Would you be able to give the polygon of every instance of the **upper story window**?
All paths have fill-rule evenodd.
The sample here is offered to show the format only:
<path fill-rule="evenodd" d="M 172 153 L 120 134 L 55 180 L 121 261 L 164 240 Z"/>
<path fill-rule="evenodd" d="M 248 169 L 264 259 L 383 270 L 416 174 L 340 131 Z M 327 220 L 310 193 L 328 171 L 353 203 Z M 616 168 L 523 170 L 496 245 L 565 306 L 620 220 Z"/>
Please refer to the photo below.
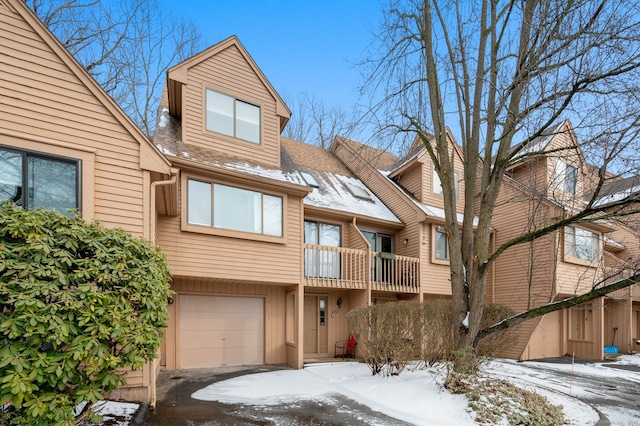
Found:
<path fill-rule="evenodd" d="M 600 252 L 600 246 L 598 234 L 583 229 L 569 226 L 565 228 L 565 233 L 566 255 L 574 258 L 591 262 L 592 261 L 598 261 Z"/>
<path fill-rule="evenodd" d="M 557 187 L 571 194 L 575 194 L 576 188 L 576 169 L 574 166 L 570 165 L 565 162 L 560 160 L 556 160 L 555 169 L 555 182 Z"/>
<path fill-rule="evenodd" d="M 80 161 L 34 153 L 33 152 L 0 148 L 0 200 L 9 200 L 24 208 L 31 209 L 43 208 L 54 209 L 63 214 L 69 214 L 69 210 L 80 208 L 79 192 L 80 182 Z"/>
<path fill-rule="evenodd" d="M 434 194 L 439 195 L 443 195 L 443 190 L 442 183 L 439 176 L 437 172 L 434 167 L 432 173 L 433 177 L 432 182 L 433 182 L 433 186 L 432 190 Z M 454 172 L 454 173 L 455 196 L 457 200 L 459 197 L 459 174 L 456 172 Z"/>
<path fill-rule="evenodd" d="M 257 106 L 207 88 L 206 93 L 206 129 L 212 131 L 247 141 L 258 144 L 260 143 L 260 108 Z"/>
<path fill-rule="evenodd" d="M 438 226 L 435 230 L 435 258 L 439 260 L 448 260 L 450 259 L 448 239 L 447 234 L 445 230 Z"/>
<path fill-rule="evenodd" d="M 273 236 L 283 236 L 283 197 L 270 195 L 255 191 L 191 179 L 187 179 L 187 224 L 197 225 Z"/>

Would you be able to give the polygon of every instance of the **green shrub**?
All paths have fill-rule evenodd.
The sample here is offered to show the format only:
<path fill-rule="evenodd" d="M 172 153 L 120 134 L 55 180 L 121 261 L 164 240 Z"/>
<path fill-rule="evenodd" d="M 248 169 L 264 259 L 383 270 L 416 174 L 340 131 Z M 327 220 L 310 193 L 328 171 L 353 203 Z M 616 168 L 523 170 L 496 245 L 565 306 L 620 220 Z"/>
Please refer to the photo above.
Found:
<path fill-rule="evenodd" d="M 172 294 L 168 284 L 170 276 L 164 255 L 148 241 L 134 236 L 121 229 L 108 229 L 97 223 L 87 223 L 77 216 L 71 218 L 47 210 L 27 211 L 9 203 L 0 204 L 0 352 L 0 406 L 6 406 L 0 412 L 0 424 L 30 425 L 39 424 L 74 424 L 73 408 L 82 401 L 95 402 L 126 381 L 116 369 L 123 367 L 139 368 L 157 353 L 168 318 L 167 299 Z"/>

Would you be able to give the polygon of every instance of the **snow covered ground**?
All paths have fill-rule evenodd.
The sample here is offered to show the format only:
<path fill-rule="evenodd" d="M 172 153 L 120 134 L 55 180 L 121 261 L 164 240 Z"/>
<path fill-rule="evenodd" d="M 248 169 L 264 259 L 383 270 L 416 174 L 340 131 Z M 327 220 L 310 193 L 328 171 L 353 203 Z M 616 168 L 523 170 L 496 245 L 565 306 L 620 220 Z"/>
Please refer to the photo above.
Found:
<path fill-rule="evenodd" d="M 454 395 L 443 389 L 438 378 L 444 372 L 436 369 L 404 370 L 400 376 L 372 376 L 366 364 L 348 362 L 310 365 L 301 370 L 285 370 L 246 375 L 215 383 L 197 391 L 191 396 L 195 399 L 233 404 L 262 405 L 273 405 L 286 404 L 301 400 L 322 401 L 332 394 L 340 394 L 394 418 L 417 425 L 476 425 L 473 413 L 468 410 L 466 396 Z M 595 425 L 600 417 L 591 405 L 596 407 L 608 417 L 612 425 L 640 425 L 640 413 L 636 410 L 625 408 L 624 404 L 618 404 L 617 398 L 623 398 L 624 389 L 620 389 L 620 396 L 605 390 L 613 388 L 610 384 L 621 380 L 640 390 L 640 355 L 620 356 L 615 363 L 559 364 L 536 362 L 517 363 L 511 360 L 494 360 L 484 370 L 489 376 L 506 380 L 526 389 L 534 390 L 547 398 L 554 404 L 562 405 L 565 416 L 571 425 Z M 593 386 L 598 383 L 603 384 L 605 392 Z M 630 395 L 631 400 L 637 400 L 637 395 Z M 580 400 L 589 401 L 590 405 Z"/>

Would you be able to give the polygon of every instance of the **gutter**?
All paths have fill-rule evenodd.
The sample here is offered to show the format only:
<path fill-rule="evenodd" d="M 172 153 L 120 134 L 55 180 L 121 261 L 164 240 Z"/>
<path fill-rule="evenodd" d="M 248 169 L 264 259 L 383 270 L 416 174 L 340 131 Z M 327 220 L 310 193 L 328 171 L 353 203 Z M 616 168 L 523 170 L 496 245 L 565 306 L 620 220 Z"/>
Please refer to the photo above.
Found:
<path fill-rule="evenodd" d="M 155 246 L 156 242 L 156 190 L 158 186 L 175 185 L 177 181 L 179 170 L 172 167 L 170 170 L 171 176 L 169 180 L 156 181 L 151 183 L 150 190 L 150 230 L 149 239 Z M 155 363 L 153 359 L 149 364 L 150 382 L 151 391 L 150 400 L 150 408 L 155 409 L 157 401 L 156 378 Z"/>

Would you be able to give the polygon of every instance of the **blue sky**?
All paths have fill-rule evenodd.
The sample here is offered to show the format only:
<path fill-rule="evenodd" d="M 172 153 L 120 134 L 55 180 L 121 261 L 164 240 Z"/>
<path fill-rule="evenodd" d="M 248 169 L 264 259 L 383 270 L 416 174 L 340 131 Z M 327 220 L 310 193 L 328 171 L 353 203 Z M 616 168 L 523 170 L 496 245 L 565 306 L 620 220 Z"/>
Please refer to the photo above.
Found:
<path fill-rule="evenodd" d="M 346 110 L 357 101 L 357 91 L 364 69 L 354 65 L 365 58 L 365 51 L 373 39 L 372 31 L 379 27 L 381 8 L 380 2 L 362 0 L 292 1 L 252 1 L 248 0 L 228 1 L 195 0 L 180 2 L 162 0 L 163 8 L 171 13 L 194 21 L 200 28 L 203 35 L 205 48 L 233 35 L 237 36 L 277 91 L 289 104 L 296 100 L 299 93 L 304 92 L 328 106 L 339 105 Z"/>

